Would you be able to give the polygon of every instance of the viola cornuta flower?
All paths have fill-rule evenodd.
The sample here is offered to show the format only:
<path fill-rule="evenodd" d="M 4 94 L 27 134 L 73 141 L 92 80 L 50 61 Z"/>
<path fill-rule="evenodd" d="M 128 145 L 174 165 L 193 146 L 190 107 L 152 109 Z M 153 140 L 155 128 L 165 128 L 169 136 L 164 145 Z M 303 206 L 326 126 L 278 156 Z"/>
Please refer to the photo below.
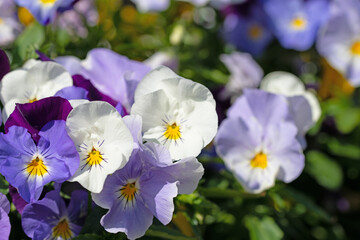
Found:
<path fill-rule="evenodd" d="M 14 1 L 10 0 L 2 0 L 0 3 L 0 46 L 5 46 L 11 43 L 15 40 L 17 35 L 21 32 L 21 28 L 20 24 L 16 17 L 16 7 Z"/>
<path fill-rule="evenodd" d="M 58 189 L 53 191 L 48 192 L 43 199 L 27 205 L 24 209 L 22 216 L 22 226 L 25 233 L 31 238 L 35 240 L 50 239 L 61 239 L 66 240 L 71 239 L 79 234 L 84 223 L 87 212 L 88 194 L 84 191 L 73 191 L 69 205 L 67 207 L 65 201 L 60 197 Z"/>
<path fill-rule="evenodd" d="M 282 96 L 269 93 L 259 90 L 254 90 L 246 89 L 244 93 L 233 105 L 228 112 L 228 118 L 223 121 L 219 128 L 219 131 L 215 139 L 217 153 L 224 159 L 226 165 L 234 174 L 238 180 L 244 187 L 246 191 L 253 193 L 259 193 L 271 187 L 275 184 L 275 180 L 279 179 L 287 183 L 292 181 L 298 177 L 304 168 L 304 157 L 301 146 L 296 138 L 297 132 L 297 128 L 293 122 L 289 118 L 288 104 L 286 98 Z"/>
<path fill-rule="evenodd" d="M 263 0 L 265 12 L 269 15 L 274 33 L 283 47 L 303 51 L 309 49 L 314 42 L 319 28 L 323 22 L 327 19 L 328 11 L 328 0 L 313 0 L 309 1 L 303 0 L 289 0 L 285 1 L 279 0 Z"/>
<path fill-rule="evenodd" d="M 23 7 L 27 8 L 31 13 L 41 24 L 45 25 L 54 21 L 57 13 L 58 12 L 62 11 L 61 10 L 70 8 L 74 0 L 15 0 L 16 4 Z"/>
<path fill-rule="evenodd" d="M 10 220 L 8 215 L 10 211 L 10 204 L 5 194 L 0 193 L 0 224 L 1 234 L 0 239 L 4 239 L 4 240 L 9 238 L 11 227 Z"/>
<path fill-rule="evenodd" d="M 320 31 L 317 43 L 317 49 L 320 54 L 325 57 L 328 62 L 337 70 L 347 78 L 352 85 L 356 87 L 360 86 L 360 28 L 359 24 L 360 18 L 360 5 L 359 1 L 353 0 L 336 0 L 331 2 L 330 7 L 330 16 L 327 22 Z"/>
<path fill-rule="evenodd" d="M 140 116 L 125 116 L 124 120 L 133 135 L 135 147 L 129 161 L 124 167 L 108 177 L 101 192 L 97 194 L 92 194 L 93 200 L 101 207 L 110 210 L 101 218 L 101 224 L 106 231 L 114 233 L 121 232 L 125 232 L 129 239 L 134 239 L 143 236 L 152 223 L 154 215 L 163 225 L 167 224 L 171 221 L 174 209 L 173 198 L 180 194 L 190 194 L 195 190 L 204 170 L 201 164 L 194 157 L 186 158 L 174 163 L 172 162 L 171 157 L 168 151 L 164 146 L 153 143 L 142 143 L 141 129 L 142 122 Z"/>
<path fill-rule="evenodd" d="M 5 121 L 13 111 L 16 103 L 31 103 L 38 100 L 55 95 L 60 89 L 74 85 L 70 75 L 61 65 L 54 62 L 31 62 L 28 62 L 25 68 L 12 71 L 4 76 L 0 84 L 0 97 L 4 106 L 3 115 L 3 120 Z"/>
<path fill-rule="evenodd" d="M 218 120 L 215 108 L 215 101 L 209 90 L 201 84 L 192 81 L 181 77 L 177 75 L 168 68 L 163 66 L 153 70 L 141 81 L 136 90 L 135 95 L 135 102 L 131 110 L 131 114 L 141 115 L 143 119 L 143 124 L 144 140 L 149 141 L 156 141 L 164 145 L 168 148 L 173 159 L 179 159 L 189 157 L 195 157 L 199 155 L 201 150 L 212 140 L 216 133 L 217 129 Z"/>
<path fill-rule="evenodd" d="M 39 138 L 37 145 L 26 128 L 18 126 L 11 126 L 8 130 L 8 134 L 1 134 L 0 139 L 0 172 L 12 186 L 16 187 L 20 195 L 25 201 L 30 202 L 39 199 L 41 193 L 44 185 L 52 181 L 61 183 L 69 179 L 75 172 L 79 165 L 79 157 L 74 144 L 66 132 L 65 125 L 65 121 L 61 120 L 55 120 L 47 123 L 38 134 Z"/>
<path fill-rule="evenodd" d="M 75 144 L 80 156 L 80 165 L 76 172 L 70 181 L 77 181 L 84 187 L 90 191 L 98 193 L 102 190 L 106 177 L 124 166 L 128 161 L 133 148 L 133 140 L 130 132 L 126 126 L 117 110 L 106 102 L 94 101 L 93 102 L 85 103 L 73 109 L 70 113 L 66 121 L 67 131 Z"/>

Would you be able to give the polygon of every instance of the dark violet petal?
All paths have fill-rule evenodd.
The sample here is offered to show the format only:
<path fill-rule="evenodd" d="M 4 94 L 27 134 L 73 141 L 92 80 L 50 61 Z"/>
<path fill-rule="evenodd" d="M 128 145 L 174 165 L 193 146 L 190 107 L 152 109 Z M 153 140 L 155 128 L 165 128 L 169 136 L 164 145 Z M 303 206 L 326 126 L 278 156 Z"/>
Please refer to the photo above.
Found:
<path fill-rule="evenodd" d="M 40 137 L 38 134 L 42 127 L 47 123 L 52 120 L 65 120 L 72 109 L 71 105 L 67 100 L 60 97 L 49 97 L 36 101 L 32 103 L 20 104 L 16 104 L 15 110 L 13 112 L 10 116 L 5 125 L 5 132 L 7 133 L 10 127 L 14 125 L 23 127 L 27 129 L 32 135 L 33 139 L 38 142 Z"/>
<path fill-rule="evenodd" d="M 12 202 L 15 206 L 17 210 L 21 215 L 25 207 L 28 203 L 22 198 L 21 197 L 18 192 L 17 189 L 10 185 L 9 186 L 9 193 L 11 197 L 12 201 Z"/>
<path fill-rule="evenodd" d="M 91 82 L 80 75 L 74 75 L 73 78 L 73 82 L 74 86 L 82 88 L 88 91 L 88 93 L 87 97 L 90 101 L 101 100 L 99 101 L 104 101 L 109 103 L 113 106 L 115 107 L 117 104 L 117 102 L 110 97 L 102 93 L 94 87 L 94 86 Z"/>
<path fill-rule="evenodd" d="M 1 49 L 0 50 L 0 81 L 3 77 L 3 76 L 9 72 L 10 72 L 10 63 L 8 58 L 5 52 Z"/>
<path fill-rule="evenodd" d="M 66 87 L 58 91 L 55 95 L 56 96 L 58 96 L 68 100 L 83 99 L 87 99 L 88 91 L 83 88 L 79 87 L 69 86 L 70 87 Z"/>
<path fill-rule="evenodd" d="M 34 51 L 38 54 L 40 60 L 44 62 L 49 61 L 53 61 L 53 60 L 43 53 L 38 50 Z"/>

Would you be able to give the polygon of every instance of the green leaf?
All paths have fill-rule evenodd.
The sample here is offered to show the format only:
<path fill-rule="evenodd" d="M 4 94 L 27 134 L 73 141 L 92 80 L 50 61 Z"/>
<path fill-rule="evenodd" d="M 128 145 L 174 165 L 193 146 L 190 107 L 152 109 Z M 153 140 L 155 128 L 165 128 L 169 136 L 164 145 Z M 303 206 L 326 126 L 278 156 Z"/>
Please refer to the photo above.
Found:
<path fill-rule="evenodd" d="M 340 111 L 335 115 L 335 119 L 337 127 L 341 132 L 346 134 L 352 132 L 360 123 L 360 110 L 352 108 L 346 108 L 348 109 L 343 109 Z"/>
<path fill-rule="evenodd" d="M 160 238 L 172 240 L 194 240 L 197 238 L 189 237 L 188 237 L 173 229 L 161 226 L 156 226 L 154 225 L 150 227 L 150 228 L 146 233 L 145 235 L 147 236 Z"/>
<path fill-rule="evenodd" d="M 0 176 L 0 192 L 6 195 L 9 191 L 9 185 L 8 183 L 3 176 Z"/>
<path fill-rule="evenodd" d="M 267 216 L 260 219 L 254 216 L 246 216 L 245 219 L 245 225 L 248 229 L 250 233 L 250 239 L 253 240 L 275 240 L 282 239 L 284 235 L 282 231 L 273 219 L 273 218 Z"/>
<path fill-rule="evenodd" d="M 317 151 L 311 151 L 306 154 L 306 157 L 308 162 L 306 167 L 306 171 L 322 186 L 329 189 L 336 189 L 340 187 L 342 183 L 343 179 L 343 173 L 341 168 L 339 164 L 322 153 Z"/>
<path fill-rule="evenodd" d="M 236 197 L 253 198 L 257 198 L 262 197 L 265 195 L 263 194 L 251 194 L 238 191 L 229 189 L 213 188 L 199 188 L 198 190 L 200 194 L 201 194 L 206 197 L 213 198 L 231 198 Z"/>
<path fill-rule="evenodd" d="M 35 50 L 40 48 L 40 46 L 44 43 L 45 39 L 45 34 L 44 27 L 39 24 L 40 23 L 33 23 L 33 24 L 26 28 L 22 33 L 17 39 L 15 43 L 15 47 L 16 45 L 19 57 L 23 60 L 36 56 L 35 54 Z"/>
<path fill-rule="evenodd" d="M 347 144 L 339 141 L 335 138 L 331 138 L 333 139 L 329 139 L 327 145 L 328 149 L 332 154 L 349 158 L 356 160 L 360 160 L 360 149 L 358 146 L 350 144 Z"/>

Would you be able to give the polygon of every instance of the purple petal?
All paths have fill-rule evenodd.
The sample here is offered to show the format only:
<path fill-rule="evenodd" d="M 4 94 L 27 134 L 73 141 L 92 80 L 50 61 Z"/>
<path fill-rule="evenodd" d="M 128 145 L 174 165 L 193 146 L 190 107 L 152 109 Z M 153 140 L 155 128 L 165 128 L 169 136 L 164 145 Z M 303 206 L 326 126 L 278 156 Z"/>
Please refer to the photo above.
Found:
<path fill-rule="evenodd" d="M 121 202 L 112 207 L 107 214 L 102 217 L 100 223 L 105 229 L 107 231 L 112 233 L 123 232 L 126 234 L 129 239 L 134 239 L 142 237 L 145 233 L 148 228 L 152 225 L 153 216 L 149 209 L 144 206 L 140 201 L 137 201 L 134 208 L 128 207 L 124 207 Z"/>
<path fill-rule="evenodd" d="M 86 215 L 87 217 L 88 199 L 88 193 L 85 191 L 81 190 L 77 190 L 72 193 L 70 202 L 68 208 L 67 213 L 68 211 L 70 221 L 74 224 L 78 225 L 79 229 L 81 229 L 85 221 Z M 79 231 L 74 231 L 73 229 L 74 234 L 77 235 L 81 232 Z"/>
<path fill-rule="evenodd" d="M 109 103 L 113 106 L 115 107 L 117 104 L 117 102 L 108 96 L 102 93 L 94 87 L 94 86 L 91 82 L 80 75 L 74 75 L 73 78 L 74 86 L 82 88 L 88 91 L 88 93 L 87 97 L 90 101 L 101 100 L 99 101 L 104 101 Z"/>
<path fill-rule="evenodd" d="M 8 240 L 9 238 L 11 229 L 10 220 L 7 213 L 6 213 L 4 209 L 0 208 L 0 230 L 1 228 L 0 240 Z"/>
<path fill-rule="evenodd" d="M 38 134 L 42 127 L 47 123 L 52 120 L 65 120 L 72 109 L 71 105 L 67 100 L 60 97 L 49 97 L 36 101 L 32 103 L 20 104 L 16 104 L 15 110 L 13 112 L 9 117 L 5 124 L 5 132 L 7 133 L 10 127 L 14 125 L 19 126 L 26 128 L 31 134 L 34 140 L 38 142 L 40 137 Z"/>
<path fill-rule="evenodd" d="M 0 208 L 2 208 L 8 215 L 10 211 L 10 204 L 6 196 L 7 195 L 3 195 L 5 194 L 0 193 Z"/>
<path fill-rule="evenodd" d="M 2 79 L 4 75 L 6 75 L 9 71 L 10 73 L 10 63 L 8 58 L 5 52 L 1 49 L 0 50 L 0 80 Z"/>
<path fill-rule="evenodd" d="M 23 211 L 23 210 L 28 203 L 22 198 L 21 197 L 18 192 L 17 189 L 10 185 L 9 186 L 9 193 L 11 197 L 12 201 L 12 202 L 15 206 L 17 210 L 21 215 Z"/>
<path fill-rule="evenodd" d="M 49 61 L 53 61 L 53 60 L 43 53 L 38 50 L 35 50 L 35 51 L 39 57 L 40 60 L 44 62 Z"/>
<path fill-rule="evenodd" d="M 89 99 L 87 98 L 88 94 L 88 91 L 83 88 L 71 86 L 70 87 L 66 87 L 58 91 L 54 96 L 56 96 L 61 97 L 68 100 L 81 99 Z"/>

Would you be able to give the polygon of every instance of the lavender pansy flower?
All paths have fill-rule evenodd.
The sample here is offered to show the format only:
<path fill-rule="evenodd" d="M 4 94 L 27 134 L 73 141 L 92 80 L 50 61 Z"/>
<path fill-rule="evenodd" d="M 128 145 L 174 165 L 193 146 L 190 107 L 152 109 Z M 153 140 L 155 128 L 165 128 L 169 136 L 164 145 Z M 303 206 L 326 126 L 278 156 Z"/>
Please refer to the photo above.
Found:
<path fill-rule="evenodd" d="M 58 190 L 54 190 L 46 194 L 46 195 L 43 199 L 27 205 L 24 210 L 22 216 L 22 227 L 27 236 L 34 240 L 51 239 L 62 239 L 67 240 L 77 236 L 80 232 L 84 223 L 87 212 L 88 193 L 84 191 L 73 191 L 69 205 L 67 206 L 65 202 L 60 196 Z"/>
<path fill-rule="evenodd" d="M 309 49 L 314 42 L 320 25 L 326 20 L 328 8 L 328 0 L 313 0 L 309 1 L 301 0 L 289 0 L 285 1 L 279 0 L 264 0 L 264 9 L 269 16 L 274 33 L 283 47 L 303 51 Z"/>
<path fill-rule="evenodd" d="M 188 194 L 194 191 L 203 174 L 203 167 L 194 157 L 183 159 L 175 163 L 172 162 L 171 157 L 167 149 L 163 146 L 152 143 L 142 144 L 141 128 L 142 122 L 140 116 L 125 116 L 124 120 L 133 135 L 135 147 L 129 161 L 124 167 L 108 177 L 105 182 L 104 189 L 98 194 L 92 194 L 93 200 L 101 207 L 109 210 L 107 214 L 101 218 L 101 223 L 106 231 L 114 233 L 121 232 L 125 232 L 129 239 L 134 239 L 143 236 L 152 223 L 154 215 L 162 224 L 167 224 L 171 221 L 174 208 L 173 198 L 180 194 Z"/>
<path fill-rule="evenodd" d="M 221 94 L 223 98 L 228 98 L 230 97 L 235 98 L 241 95 L 243 89 L 248 88 L 257 88 L 259 85 L 263 76 L 263 71 L 261 67 L 255 61 L 250 54 L 246 53 L 235 52 L 231 54 L 222 54 L 219 59 L 223 62 L 230 72 L 230 76 L 229 81 L 225 86 L 224 90 Z"/>
<path fill-rule="evenodd" d="M 304 156 L 300 145 L 296 138 L 297 132 L 297 128 L 293 122 L 289 120 L 288 104 L 285 97 L 258 90 L 245 89 L 244 94 L 232 105 L 228 112 L 228 118 L 223 121 L 219 128 L 219 131 L 215 139 L 216 151 L 223 158 L 228 169 L 230 169 L 238 180 L 244 187 L 246 191 L 253 193 L 259 193 L 273 186 L 277 178 L 287 183 L 292 181 L 298 177 L 304 168 Z"/>
<path fill-rule="evenodd" d="M 188 157 L 195 157 L 199 155 L 201 150 L 213 139 L 217 131 L 218 119 L 215 108 L 215 101 L 210 91 L 204 86 L 191 80 L 180 77 L 168 68 L 163 66 L 153 70 L 141 81 L 136 90 L 135 95 L 135 102 L 131 109 L 131 114 L 140 115 L 143 119 L 143 125 L 144 139 L 147 141 L 155 141 L 164 145 L 168 148 L 173 159 L 180 159 Z"/>
<path fill-rule="evenodd" d="M 261 7 L 257 4 L 252 4 L 247 14 L 243 14 L 236 12 L 232 12 L 226 16 L 224 23 L 223 30 L 224 37 L 226 41 L 232 44 L 242 51 L 248 52 L 253 55 L 257 56 L 261 55 L 267 46 L 272 40 L 273 36 L 269 29 L 268 29 L 266 16 Z"/>
<path fill-rule="evenodd" d="M 133 101 L 135 89 L 140 80 L 150 71 L 150 68 L 144 64 L 136 61 L 130 60 L 126 57 L 118 54 L 108 49 L 93 49 L 88 54 L 86 59 L 82 61 L 73 57 L 62 57 L 54 59 L 67 68 L 69 66 L 72 74 L 79 74 L 90 80 L 93 85 L 101 92 L 112 97 L 115 101 L 119 102 L 129 111 Z"/>
<path fill-rule="evenodd" d="M 12 186 L 16 187 L 21 197 L 28 202 L 32 202 L 40 197 L 44 185 L 52 181 L 59 182 L 63 182 L 69 179 L 75 172 L 79 165 L 79 157 L 73 142 L 67 134 L 65 128 L 65 122 L 61 120 L 56 120 L 48 123 L 43 127 L 39 133 L 40 138 L 36 145 L 26 128 L 15 126 L 10 127 L 7 134 L 0 135 L 0 147 L 1 151 L 0 156 L 1 162 L 1 167 L 0 172 Z"/>
<path fill-rule="evenodd" d="M 330 16 L 327 22 L 320 32 L 317 43 L 317 49 L 321 55 L 325 57 L 328 62 L 336 69 L 347 78 L 352 85 L 356 87 L 360 86 L 360 28 L 359 24 L 360 18 L 360 3 L 356 0 L 336 0 L 331 2 L 330 9 Z"/>
<path fill-rule="evenodd" d="M 123 122 L 122 118 L 116 109 L 106 102 L 94 101 L 80 105 L 72 110 L 69 115 L 66 122 L 67 131 L 74 142 L 80 155 L 81 162 L 76 172 L 70 181 L 76 181 L 91 192 L 99 192 L 102 190 L 106 177 L 122 167 L 127 163 L 133 148 L 133 142 L 131 134 Z"/>
<path fill-rule="evenodd" d="M 9 219 L 8 215 L 10 211 L 10 204 L 5 194 L 0 193 L 0 227 L 1 231 L 0 240 L 5 240 L 9 239 L 9 237 L 11 229 L 10 219 Z"/>
<path fill-rule="evenodd" d="M 41 24 L 45 25 L 54 21 L 57 13 L 63 10 L 70 8 L 74 0 L 15 0 L 16 4 L 23 7 L 27 8 L 31 13 Z"/>
<path fill-rule="evenodd" d="M 169 7 L 170 3 L 170 1 L 168 0 L 132 0 L 130 1 L 134 2 L 139 10 L 139 11 L 144 12 L 156 12 L 165 10 Z"/>
<path fill-rule="evenodd" d="M 0 97 L 4 107 L 3 116 L 5 122 L 14 109 L 16 103 L 29 103 L 48 97 L 55 95 L 55 93 L 63 88 L 73 85 L 71 76 L 60 64 L 53 62 L 27 62 L 28 67 L 12 71 L 4 76 L 0 84 Z"/>

